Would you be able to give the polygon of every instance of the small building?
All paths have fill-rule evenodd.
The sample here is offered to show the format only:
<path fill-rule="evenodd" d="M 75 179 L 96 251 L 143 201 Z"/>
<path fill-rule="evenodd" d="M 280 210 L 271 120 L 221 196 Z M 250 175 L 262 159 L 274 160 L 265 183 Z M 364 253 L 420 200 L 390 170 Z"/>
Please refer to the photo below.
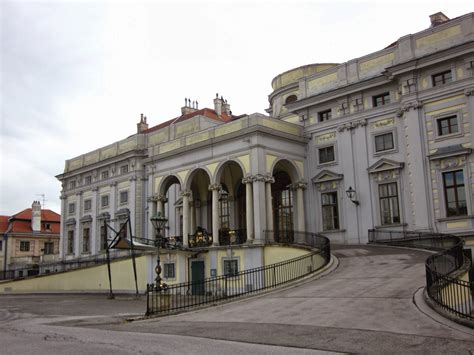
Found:
<path fill-rule="evenodd" d="M 41 209 L 41 205 L 39 201 L 34 201 L 32 207 L 24 210 L 11 216 L 0 216 L 0 270 L 3 271 L 3 276 L 12 277 L 18 277 L 36 274 L 39 270 L 41 264 L 59 261 L 59 255 L 60 225 L 61 216 L 53 211 L 46 209 Z"/>

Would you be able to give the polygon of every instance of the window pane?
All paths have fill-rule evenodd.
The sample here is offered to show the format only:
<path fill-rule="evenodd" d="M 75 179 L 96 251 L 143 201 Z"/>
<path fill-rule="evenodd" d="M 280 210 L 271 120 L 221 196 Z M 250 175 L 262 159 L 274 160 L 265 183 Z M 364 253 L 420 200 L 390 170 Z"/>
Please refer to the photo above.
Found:
<path fill-rule="evenodd" d="M 455 172 L 456 180 L 456 184 L 459 185 L 464 185 L 464 181 L 463 172 L 462 170 L 460 171 Z"/>
<path fill-rule="evenodd" d="M 449 172 L 450 173 L 444 173 L 443 175 L 444 179 L 445 187 L 448 187 L 453 186 L 453 173 Z"/>

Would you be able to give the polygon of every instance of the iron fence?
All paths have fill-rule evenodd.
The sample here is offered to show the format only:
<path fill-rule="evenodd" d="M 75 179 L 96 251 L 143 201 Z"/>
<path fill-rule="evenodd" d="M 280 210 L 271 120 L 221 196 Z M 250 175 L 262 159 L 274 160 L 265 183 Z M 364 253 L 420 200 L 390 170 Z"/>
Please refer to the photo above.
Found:
<path fill-rule="evenodd" d="M 55 262 L 47 263 L 39 263 L 31 266 L 0 271 L 0 280 L 11 280 L 40 275 L 44 275 L 82 268 L 107 263 L 107 258 L 105 253 L 98 254 L 71 259 L 67 259 Z M 115 250 L 110 252 L 111 259 L 114 260 L 130 257 L 131 251 Z M 141 256 L 143 253 L 135 251 L 135 256 Z"/>
<path fill-rule="evenodd" d="M 302 236 L 301 241 L 308 241 L 308 244 L 301 244 L 312 248 L 308 254 L 282 262 L 238 272 L 230 272 L 224 275 L 167 286 L 162 290 L 157 290 L 155 284 L 148 284 L 147 289 L 147 315 L 160 314 L 166 314 L 199 306 L 213 304 L 218 302 L 256 293 L 276 287 L 303 277 L 316 271 L 327 265 L 330 259 L 330 246 L 329 239 L 320 235 L 296 232 Z"/>
<path fill-rule="evenodd" d="M 428 257 L 425 263 L 427 291 L 428 297 L 443 309 L 459 317 L 470 321 L 474 321 L 474 282 L 469 279 L 469 268 L 472 267 L 471 260 L 466 257 L 463 251 L 464 242 L 461 238 L 453 235 L 435 233 L 399 231 L 387 231 L 369 230 L 369 242 L 428 249 L 437 251 L 437 253 Z"/>

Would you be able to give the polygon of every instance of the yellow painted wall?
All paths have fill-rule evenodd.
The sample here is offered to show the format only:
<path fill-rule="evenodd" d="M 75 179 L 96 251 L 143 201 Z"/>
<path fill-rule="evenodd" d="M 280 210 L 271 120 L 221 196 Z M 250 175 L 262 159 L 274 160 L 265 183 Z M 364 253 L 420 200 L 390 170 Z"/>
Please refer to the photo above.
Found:
<path fill-rule="evenodd" d="M 294 258 L 309 254 L 309 251 L 304 249 L 295 248 L 280 246 L 267 246 L 264 250 L 264 265 L 268 265 L 288 260 Z"/>
<path fill-rule="evenodd" d="M 108 292 L 109 286 L 107 268 L 107 264 L 78 270 L 73 270 L 56 274 L 40 276 L 23 280 L 0 282 L 0 293 L 45 292 Z M 114 292 L 127 291 L 134 291 L 135 287 L 132 264 L 132 259 L 111 262 L 112 284 Z M 145 292 L 147 280 L 146 267 L 146 256 L 141 256 L 136 259 L 138 286 L 140 292 Z"/>

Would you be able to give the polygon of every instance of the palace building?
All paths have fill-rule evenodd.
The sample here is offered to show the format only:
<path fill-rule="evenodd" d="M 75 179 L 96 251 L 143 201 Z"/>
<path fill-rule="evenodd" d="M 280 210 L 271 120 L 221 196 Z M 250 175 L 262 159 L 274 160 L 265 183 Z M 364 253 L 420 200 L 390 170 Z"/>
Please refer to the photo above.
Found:
<path fill-rule="evenodd" d="M 228 101 L 216 94 L 213 107 L 200 109 L 197 103 L 187 99 L 179 117 L 149 128 L 145 115 L 140 118 L 136 133 L 125 139 L 66 161 L 65 171 L 57 177 L 62 183 L 61 238 L 60 256 L 65 259 L 103 252 L 105 243 L 104 219 L 119 228 L 125 216 L 130 217 L 133 236 L 154 239 L 154 231 L 150 220 L 158 211 L 169 219 L 165 235 L 182 243 L 183 249 L 163 252 L 165 279 L 184 281 L 204 272 L 205 276 L 261 266 L 266 263 L 265 244 L 293 237 L 294 231 L 322 233 L 335 243 L 366 244 L 370 229 L 429 231 L 455 234 L 465 237 L 467 247 L 474 247 L 474 163 L 472 130 L 474 105 L 474 14 L 470 13 L 454 19 L 438 13 L 430 16 L 431 26 L 424 31 L 404 36 L 380 51 L 340 64 L 310 64 L 284 72 L 273 79 L 267 114 L 233 115 Z"/>

